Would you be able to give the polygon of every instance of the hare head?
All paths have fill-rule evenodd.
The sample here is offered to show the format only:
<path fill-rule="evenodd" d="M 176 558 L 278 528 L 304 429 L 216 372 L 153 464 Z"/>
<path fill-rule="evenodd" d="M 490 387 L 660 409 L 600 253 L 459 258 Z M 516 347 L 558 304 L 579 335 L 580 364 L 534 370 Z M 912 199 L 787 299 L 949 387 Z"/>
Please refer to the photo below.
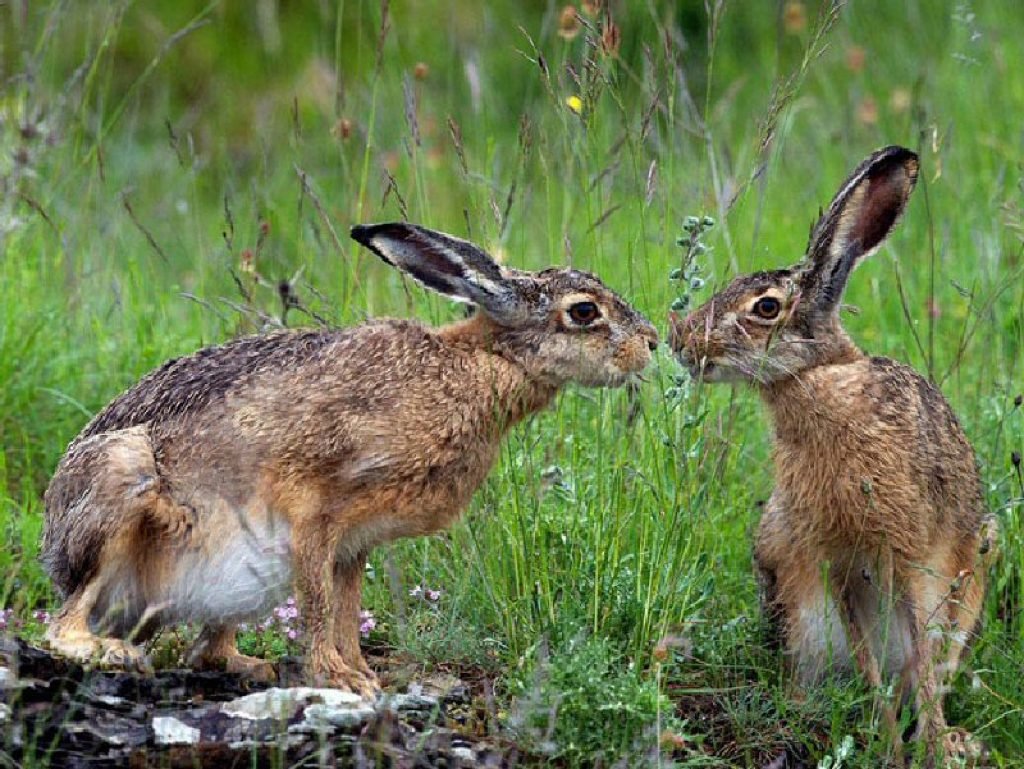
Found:
<path fill-rule="evenodd" d="M 918 170 L 918 156 L 908 149 L 892 146 L 876 151 L 856 168 L 813 228 L 804 260 L 795 267 L 740 276 L 684 319 L 672 317 L 670 345 L 690 371 L 708 381 L 750 381 L 765 385 L 796 375 L 808 368 L 843 359 L 852 346 L 840 323 L 838 309 L 848 278 L 855 267 L 880 246 L 896 224 L 914 187 Z"/>
<path fill-rule="evenodd" d="M 353 227 L 351 235 L 389 264 L 404 271 L 425 286 L 455 300 L 475 304 L 489 324 L 489 343 L 495 351 L 517 362 L 533 378 L 556 387 L 572 381 L 590 387 L 619 386 L 646 366 L 658 344 L 658 335 L 651 323 L 590 273 L 568 268 L 550 268 L 535 273 L 499 266 L 485 251 L 468 241 L 411 224 L 391 223 Z"/>

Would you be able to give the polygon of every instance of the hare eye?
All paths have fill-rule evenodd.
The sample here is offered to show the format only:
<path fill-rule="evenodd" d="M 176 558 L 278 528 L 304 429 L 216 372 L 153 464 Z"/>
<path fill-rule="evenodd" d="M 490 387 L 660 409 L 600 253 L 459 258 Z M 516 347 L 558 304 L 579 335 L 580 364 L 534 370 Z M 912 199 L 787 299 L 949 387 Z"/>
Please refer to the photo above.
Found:
<path fill-rule="evenodd" d="M 773 297 L 762 297 L 753 305 L 753 312 L 760 317 L 766 319 L 773 319 L 777 317 L 780 311 L 781 307 L 779 300 Z"/>
<path fill-rule="evenodd" d="M 568 314 L 573 322 L 579 325 L 588 325 L 598 318 L 600 313 L 595 302 L 577 302 L 568 308 Z"/>

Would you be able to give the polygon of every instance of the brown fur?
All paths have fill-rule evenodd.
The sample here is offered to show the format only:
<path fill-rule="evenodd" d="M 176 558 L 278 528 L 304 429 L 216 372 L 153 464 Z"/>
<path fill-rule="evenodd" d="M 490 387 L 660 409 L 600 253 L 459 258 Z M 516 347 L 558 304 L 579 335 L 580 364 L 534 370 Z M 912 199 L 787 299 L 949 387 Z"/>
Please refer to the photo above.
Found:
<path fill-rule="evenodd" d="M 589 274 L 561 269 L 534 274 L 499 268 L 472 244 L 407 224 L 358 229 L 356 236 L 388 261 L 436 288 L 482 304 L 473 318 L 436 329 L 403 320 L 380 320 L 346 330 L 290 331 L 233 341 L 166 364 L 112 402 L 72 442 L 47 491 L 43 560 L 67 601 L 48 635 L 54 648 L 82 658 L 97 654 L 113 662 L 136 662 L 141 652 L 119 638 L 144 638 L 161 624 L 192 619 L 206 626 L 194 657 L 200 663 L 225 657 L 229 668 L 265 675 L 259 661 L 240 656 L 234 646 L 234 624 L 268 605 L 259 588 L 276 589 L 280 563 L 288 564 L 301 601 L 310 647 L 306 663 L 312 680 L 370 694 L 377 681 L 359 653 L 358 633 L 361 581 L 368 551 L 384 541 L 435 532 L 453 523 L 494 464 L 502 438 L 514 424 L 548 405 L 566 382 L 595 386 L 622 384 L 645 367 L 658 338 L 651 324 Z M 579 301 L 598 305 L 599 319 L 580 325 L 568 313 Z M 221 578 L 226 597 L 208 582 Z"/>
<path fill-rule="evenodd" d="M 863 355 L 840 326 L 837 307 L 848 276 L 857 263 L 880 245 L 902 212 L 917 175 L 917 157 L 893 146 L 872 155 L 852 174 L 814 230 L 805 262 L 795 268 L 742 276 L 684 320 L 673 318 L 670 344 L 693 373 L 712 381 L 750 381 L 756 385 L 773 419 L 776 486 L 762 516 L 755 544 L 756 569 L 766 616 L 778 623 L 795 678 L 801 686 L 815 683 L 830 664 L 840 668 L 853 660 L 872 686 L 881 688 L 884 676 L 896 675 L 904 698 L 913 698 L 918 737 L 927 741 L 932 760 L 937 760 L 946 731 L 941 698 L 942 676 L 954 671 L 965 642 L 976 626 L 984 593 L 986 544 L 995 534 L 994 519 L 986 518 L 973 451 L 940 391 L 910 368 L 888 359 Z M 894 707 L 882 709 L 898 749 L 899 741 Z M 778 302 L 777 317 L 765 316 L 764 296 Z"/>

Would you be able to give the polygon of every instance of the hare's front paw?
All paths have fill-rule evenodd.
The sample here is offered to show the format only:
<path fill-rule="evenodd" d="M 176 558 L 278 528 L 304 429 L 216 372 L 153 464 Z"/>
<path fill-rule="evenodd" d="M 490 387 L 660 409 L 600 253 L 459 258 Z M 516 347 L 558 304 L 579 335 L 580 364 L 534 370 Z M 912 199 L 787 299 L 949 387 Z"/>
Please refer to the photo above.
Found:
<path fill-rule="evenodd" d="M 983 766 L 987 753 L 983 742 L 965 730 L 957 728 L 953 728 L 943 735 L 943 745 L 945 758 L 944 769 L 970 769 Z"/>
<path fill-rule="evenodd" d="M 324 686 L 346 690 L 372 700 L 382 693 L 377 677 L 361 658 L 354 664 L 347 663 L 339 653 L 333 651 L 311 655 L 309 667 L 310 678 L 315 686 Z"/>

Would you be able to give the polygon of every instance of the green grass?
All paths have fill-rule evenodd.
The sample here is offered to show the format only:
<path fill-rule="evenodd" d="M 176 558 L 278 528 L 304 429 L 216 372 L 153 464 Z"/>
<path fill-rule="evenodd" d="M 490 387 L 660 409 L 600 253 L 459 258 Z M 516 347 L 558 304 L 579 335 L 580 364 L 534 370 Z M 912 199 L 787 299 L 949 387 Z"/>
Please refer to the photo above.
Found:
<path fill-rule="evenodd" d="M 258 327 L 230 276 L 232 269 L 251 292 L 251 304 L 279 317 L 276 282 L 292 278 L 304 309 L 338 325 L 388 313 L 438 323 L 457 317 L 459 308 L 419 290 L 346 239 L 351 224 L 402 217 L 470 237 L 520 267 L 568 263 L 597 272 L 665 330 L 666 313 L 681 288 L 668 274 L 685 260 L 677 241 L 686 215 L 715 217 L 698 262 L 708 283 L 691 297 L 697 304 L 737 271 L 789 264 L 800 258 L 813 219 L 852 166 L 879 144 L 906 143 L 922 154 L 921 184 L 897 233 L 851 280 L 847 326 L 864 349 L 908 362 L 939 381 L 976 446 L 990 507 L 1000 513 L 1006 537 L 971 662 L 981 686 L 962 675 L 947 700 L 949 720 L 977 732 L 1007 766 L 1024 760 L 1021 477 L 1009 457 L 1023 447 L 1024 417 L 1013 399 L 1024 387 L 1024 212 L 1020 116 L 1024 110 L 1024 10 L 1013 0 L 949 4 L 860 0 L 832 13 L 813 4 L 725 3 L 710 25 L 703 2 L 614 4 L 621 41 L 617 58 L 601 52 L 599 19 L 568 41 L 557 35 L 560 8 L 537 3 L 349 2 L 333 4 L 218 3 L 0 3 L 0 524 L 9 544 L 0 554 L 1 597 L 24 617 L 54 601 L 36 558 L 44 485 L 67 443 L 102 404 L 165 359 Z M 625 392 L 567 391 L 555 408 L 517 429 L 462 522 L 444 534 L 378 550 L 363 601 L 377 615 L 379 639 L 424 662 L 458 661 L 495 670 L 510 724 L 570 763 L 652 753 L 663 729 L 677 733 L 676 761 L 694 766 L 767 762 L 784 743 L 814 763 L 855 737 L 846 766 L 874 766 L 885 747 L 873 738 L 871 698 L 854 682 L 797 704 L 786 698 L 780 659 L 761 648 L 750 559 L 751 531 L 771 485 L 769 430 L 752 391 L 691 387 L 667 353 L 660 352 L 632 423 Z M 444 590 L 435 607 L 416 604 L 406 594 L 417 583 Z M 267 286 L 242 270 L 246 249 Z M 654 652 L 668 635 L 682 639 L 665 654 Z M 590 720 L 606 695 L 610 716 Z M 288 324 L 313 322 L 294 309 Z"/>

